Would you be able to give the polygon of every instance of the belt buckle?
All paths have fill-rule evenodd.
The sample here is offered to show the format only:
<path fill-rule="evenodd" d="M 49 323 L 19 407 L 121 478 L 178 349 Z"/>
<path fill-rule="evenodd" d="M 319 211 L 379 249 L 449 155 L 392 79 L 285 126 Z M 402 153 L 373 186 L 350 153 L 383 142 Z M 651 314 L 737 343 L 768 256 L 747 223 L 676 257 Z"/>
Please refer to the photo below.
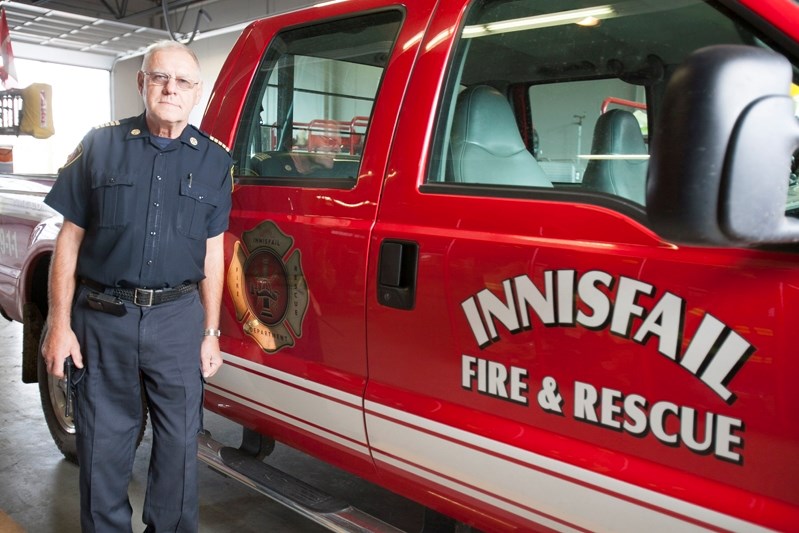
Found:
<path fill-rule="evenodd" d="M 153 305 L 154 290 L 136 288 L 134 292 L 134 296 L 133 303 L 141 307 L 148 307 Z M 143 297 L 139 295 L 146 295 L 146 301 L 143 301 Z"/>

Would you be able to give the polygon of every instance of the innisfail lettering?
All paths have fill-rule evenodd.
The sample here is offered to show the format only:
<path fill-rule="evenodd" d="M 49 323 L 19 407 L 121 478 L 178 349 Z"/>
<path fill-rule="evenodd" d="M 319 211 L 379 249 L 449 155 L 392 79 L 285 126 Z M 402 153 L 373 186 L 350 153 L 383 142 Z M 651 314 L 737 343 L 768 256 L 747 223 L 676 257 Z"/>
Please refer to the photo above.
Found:
<path fill-rule="evenodd" d="M 683 330 L 686 308 L 686 301 L 668 291 L 658 296 L 654 285 L 624 276 L 615 277 L 603 271 L 594 270 L 578 275 L 575 270 L 544 271 L 543 291 L 525 274 L 502 281 L 503 299 L 486 288 L 466 299 L 461 305 L 475 339 L 481 349 L 501 339 L 495 323 L 500 324 L 513 334 L 532 329 L 534 316 L 545 326 L 571 327 L 577 325 L 594 330 L 609 329 L 611 333 L 643 345 L 656 338 L 659 353 L 689 371 L 729 404 L 735 402 L 735 395 L 726 387 L 756 348 L 731 328 L 709 313 L 705 313 L 697 329 L 684 351 L 679 353 L 685 337 Z M 642 305 L 644 297 L 655 300 L 651 307 Z"/>
<path fill-rule="evenodd" d="M 256 237 L 252 239 L 252 242 L 260 246 L 269 247 L 281 247 L 281 240 L 275 238 L 265 237 Z"/>

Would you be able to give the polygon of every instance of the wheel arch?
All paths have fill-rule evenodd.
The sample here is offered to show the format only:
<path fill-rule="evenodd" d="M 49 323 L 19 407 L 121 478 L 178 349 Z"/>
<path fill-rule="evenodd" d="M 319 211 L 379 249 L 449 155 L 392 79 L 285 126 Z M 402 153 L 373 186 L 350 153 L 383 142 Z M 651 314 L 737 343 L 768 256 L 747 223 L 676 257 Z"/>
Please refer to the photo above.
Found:
<path fill-rule="evenodd" d="M 20 293 L 22 304 L 23 331 L 22 380 L 26 383 L 34 383 L 38 381 L 37 370 L 37 362 L 39 355 L 39 347 L 42 331 L 48 312 L 48 293 L 49 275 L 52 251 L 48 250 L 35 256 L 30 262 L 26 270 L 26 275 L 21 282 Z"/>

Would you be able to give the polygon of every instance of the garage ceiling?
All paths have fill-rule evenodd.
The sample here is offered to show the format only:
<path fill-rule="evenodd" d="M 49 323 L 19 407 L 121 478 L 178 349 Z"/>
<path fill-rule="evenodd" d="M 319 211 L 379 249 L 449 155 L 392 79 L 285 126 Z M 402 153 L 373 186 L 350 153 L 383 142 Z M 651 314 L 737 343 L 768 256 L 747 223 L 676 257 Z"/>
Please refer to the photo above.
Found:
<path fill-rule="evenodd" d="M 99 54 L 114 57 L 123 56 L 146 46 L 155 40 L 169 38 L 168 32 L 124 22 L 67 12 L 48 8 L 46 2 L 33 2 L 40 5 L 32 5 L 15 2 L 8 2 L 3 4 L 11 36 L 12 46 L 22 43 L 44 46 L 54 50 L 61 49 Z"/>
<path fill-rule="evenodd" d="M 21 3 L 44 8 L 91 17 L 137 24 L 146 26 L 148 19 L 151 20 L 154 15 L 160 16 L 162 12 L 161 1 L 157 0 L 28 0 Z M 214 3 L 206 0 L 168 0 L 167 5 L 169 12 L 194 5 Z"/>
<path fill-rule="evenodd" d="M 246 0 L 166 0 L 169 28 L 165 27 L 161 0 L 39 0 L 17 1 L 0 0 L 0 4 L 5 10 L 15 56 L 55 62 L 109 64 L 117 59 L 139 54 L 152 42 L 170 38 L 170 29 L 177 39 L 186 39 L 192 35 L 196 26 L 202 33 L 210 30 L 211 20 L 204 9 L 212 6 L 229 14 L 236 13 L 236 6 L 251 4 Z M 73 56 L 79 59 L 60 61 L 54 58 L 40 57 L 48 55 L 66 57 Z M 248 21 L 243 19 L 231 21 L 235 23 Z M 228 18 L 224 25 L 232 25 Z"/>

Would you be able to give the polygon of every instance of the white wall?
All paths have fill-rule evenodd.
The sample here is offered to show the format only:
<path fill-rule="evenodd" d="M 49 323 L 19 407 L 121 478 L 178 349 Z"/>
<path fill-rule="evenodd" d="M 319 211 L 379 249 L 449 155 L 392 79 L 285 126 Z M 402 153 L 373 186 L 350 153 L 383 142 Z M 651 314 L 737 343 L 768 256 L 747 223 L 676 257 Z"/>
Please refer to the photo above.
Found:
<path fill-rule="evenodd" d="M 195 41 L 190 45 L 200 61 L 203 81 L 203 98 L 193 111 L 190 120 L 192 124 L 199 126 L 217 77 L 230 51 L 234 45 L 241 32 L 237 32 Z"/>

